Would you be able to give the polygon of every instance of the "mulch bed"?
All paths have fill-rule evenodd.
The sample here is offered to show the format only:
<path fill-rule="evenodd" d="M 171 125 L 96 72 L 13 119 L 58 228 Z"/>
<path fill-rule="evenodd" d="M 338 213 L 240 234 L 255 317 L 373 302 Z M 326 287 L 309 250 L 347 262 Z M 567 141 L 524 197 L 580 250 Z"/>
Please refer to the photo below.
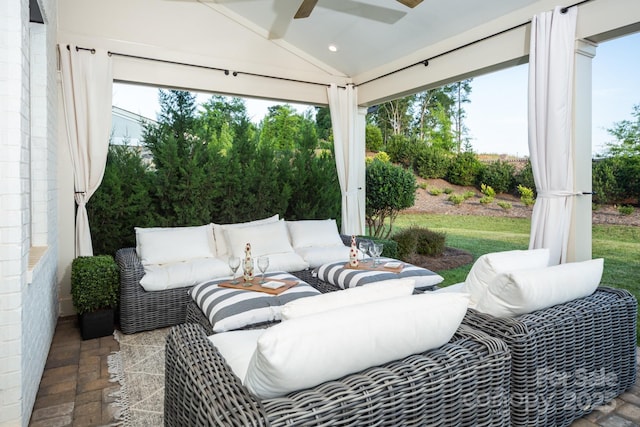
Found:
<path fill-rule="evenodd" d="M 469 251 L 451 247 L 446 247 L 442 255 L 433 257 L 416 254 L 405 260 L 410 263 L 430 270 L 436 272 L 456 268 L 464 265 L 471 264 L 474 260 L 473 256 Z"/>

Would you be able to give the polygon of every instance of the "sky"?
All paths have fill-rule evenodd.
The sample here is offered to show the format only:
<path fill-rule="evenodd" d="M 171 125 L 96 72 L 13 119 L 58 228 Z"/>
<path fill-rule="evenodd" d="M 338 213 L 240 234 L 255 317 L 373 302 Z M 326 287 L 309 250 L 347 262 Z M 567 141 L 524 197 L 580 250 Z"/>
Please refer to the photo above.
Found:
<path fill-rule="evenodd" d="M 528 156 L 527 131 L 527 82 L 528 64 L 519 66 L 474 78 L 471 84 L 470 103 L 465 104 L 466 122 L 472 147 L 476 153 L 508 154 L 522 156 Z M 612 140 L 606 130 L 617 122 L 630 119 L 633 105 L 640 104 L 640 79 L 637 74 L 640 69 L 640 32 L 599 44 L 592 65 L 593 91 L 592 130 L 592 145 L 594 154 L 601 153 L 605 143 Z M 113 105 L 152 119 L 156 118 L 159 109 L 158 88 L 116 83 L 113 90 Z M 246 105 L 249 118 L 256 123 L 260 122 L 270 106 L 278 103 L 264 100 L 246 99 Z M 302 113 L 310 107 L 298 104 L 289 104 Z M 210 95 L 198 95 L 198 102 L 204 102 Z"/>

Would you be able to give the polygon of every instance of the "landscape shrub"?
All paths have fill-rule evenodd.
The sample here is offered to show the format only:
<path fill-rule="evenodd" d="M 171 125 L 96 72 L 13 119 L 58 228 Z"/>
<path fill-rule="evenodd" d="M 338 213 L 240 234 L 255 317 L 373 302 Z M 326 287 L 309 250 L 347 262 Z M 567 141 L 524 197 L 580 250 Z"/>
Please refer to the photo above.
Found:
<path fill-rule="evenodd" d="M 492 198 L 495 197 L 496 193 L 494 189 L 491 186 L 484 183 L 482 183 L 480 188 L 482 193 L 483 194 L 488 197 Z"/>
<path fill-rule="evenodd" d="M 442 190 L 438 188 L 433 188 L 428 190 L 429 194 L 434 195 L 432 196 L 437 196 L 443 193 L 443 190 Z"/>
<path fill-rule="evenodd" d="M 479 172 L 483 166 L 472 151 L 460 153 L 453 157 L 446 176 L 447 181 L 455 185 L 468 186 L 475 186 L 477 181 Z"/>
<path fill-rule="evenodd" d="M 394 222 L 400 210 L 412 207 L 415 201 L 416 186 L 416 179 L 413 173 L 399 166 L 374 159 L 366 168 L 366 221 L 371 234 L 375 237 L 387 238 L 392 232 Z M 387 218 L 389 222 L 388 228 L 384 225 Z"/>
<path fill-rule="evenodd" d="M 379 152 L 375 154 L 374 158 L 383 162 L 390 162 L 390 157 L 387 153 L 383 151 L 379 151 Z"/>
<path fill-rule="evenodd" d="M 455 205 L 457 206 L 461 204 L 464 200 L 466 200 L 464 196 L 460 194 L 450 194 L 447 200 L 451 202 Z"/>
<path fill-rule="evenodd" d="M 450 159 L 451 155 L 448 151 L 435 147 L 424 144 L 417 144 L 413 165 L 414 171 L 421 177 L 425 179 L 440 179 L 445 178 L 450 164 Z"/>
<path fill-rule="evenodd" d="M 496 205 L 500 206 L 503 210 L 508 210 L 512 209 L 512 205 L 510 202 L 504 201 L 500 201 L 496 203 L 498 204 Z"/>
<path fill-rule="evenodd" d="M 381 129 L 379 127 L 372 124 L 367 124 L 365 131 L 365 143 L 367 151 L 378 151 L 383 149 L 383 138 Z"/>
<path fill-rule="evenodd" d="M 490 204 L 494 201 L 494 197 L 488 196 L 484 195 L 486 196 L 481 197 L 479 200 L 480 203 L 486 205 L 486 204 Z"/>
<path fill-rule="evenodd" d="M 403 135 L 391 135 L 386 142 L 386 151 L 393 163 L 399 163 L 406 167 L 412 167 L 415 154 L 415 143 Z"/>
<path fill-rule="evenodd" d="M 618 207 L 618 211 L 620 214 L 628 216 L 629 215 L 633 214 L 634 210 L 635 210 L 633 206 L 629 205 L 622 205 Z"/>
<path fill-rule="evenodd" d="M 442 190 L 443 193 L 448 195 L 453 193 L 453 189 L 448 187 Z"/>
<path fill-rule="evenodd" d="M 482 168 L 478 175 L 480 183 L 484 183 L 490 186 L 498 193 L 506 193 L 511 191 L 515 188 L 514 183 L 515 168 L 511 163 L 504 161 L 498 160 L 487 164 Z"/>
<path fill-rule="evenodd" d="M 409 262 L 417 254 L 425 256 L 437 256 L 443 254 L 445 247 L 446 235 L 443 233 L 435 232 L 424 227 L 413 226 L 402 230 L 395 234 L 392 238 L 397 244 L 397 251 L 399 259 Z"/>
<path fill-rule="evenodd" d="M 521 196 L 520 199 L 522 203 L 526 206 L 530 206 L 534 204 L 535 202 L 533 189 L 525 187 L 521 185 L 518 185 L 518 190 Z"/>
<path fill-rule="evenodd" d="M 607 204 L 619 200 L 619 188 L 614 171 L 614 159 L 602 159 L 593 162 L 592 167 L 592 180 L 593 202 L 600 204 Z"/>
<path fill-rule="evenodd" d="M 476 196 L 476 194 L 474 191 L 470 190 L 466 191 L 462 194 L 462 195 L 465 200 L 472 198 Z"/>
<path fill-rule="evenodd" d="M 523 167 L 519 171 L 515 173 L 514 180 L 514 184 L 516 189 L 521 186 L 533 189 L 535 198 L 536 192 L 536 188 L 530 159 L 527 159 Z"/>

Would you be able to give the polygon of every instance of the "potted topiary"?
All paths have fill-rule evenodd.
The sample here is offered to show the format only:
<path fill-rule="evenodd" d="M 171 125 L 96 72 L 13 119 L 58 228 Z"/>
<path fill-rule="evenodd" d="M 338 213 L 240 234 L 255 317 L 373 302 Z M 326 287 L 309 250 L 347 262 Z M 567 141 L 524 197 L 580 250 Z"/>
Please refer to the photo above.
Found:
<path fill-rule="evenodd" d="M 108 255 L 78 257 L 73 260 L 71 275 L 71 296 L 79 318 L 82 339 L 85 340 L 110 335 L 114 330 L 114 310 L 118 302 L 119 280 L 119 269 L 112 256 Z"/>

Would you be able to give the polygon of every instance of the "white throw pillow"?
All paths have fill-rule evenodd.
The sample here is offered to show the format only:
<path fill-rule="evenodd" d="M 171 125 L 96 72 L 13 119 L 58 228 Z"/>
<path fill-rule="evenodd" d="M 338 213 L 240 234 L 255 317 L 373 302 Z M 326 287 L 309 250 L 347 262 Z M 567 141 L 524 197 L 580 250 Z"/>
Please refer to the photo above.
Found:
<path fill-rule="evenodd" d="M 294 248 L 295 252 L 303 258 L 308 263 L 310 268 L 316 268 L 328 263 L 340 261 L 347 263 L 349 260 L 350 247 L 341 244 L 340 246 L 310 247 Z"/>
<path fill-rule="evenodd" d="M 140 281 L 140 285 L 147 291 L 153 291 L 192 286 L 204 281 L 231 275 L 231 271 L 227 263 L 217 258 L 202 258 L 192 260 L 174 263 L 158 265 L 144 265 L 145 274 Z"/>
<path fill-rule="evenodd" d="M 328 219 L 326 220 L 312 220 L 290 221 L 286 222 L 293 248 L 337 246 L 345 246 L 339 234 L 335 219 Z"/>
<path fill-rule="evenodd" d="M 209 258 L 217 256 L 213 242 L 212 224 L 202 226 L 161 228 L 135 228 L 137 245 L 136 244 L 137 253 L 143 265 L 172 263 L 199 258 Z"/>
<path fill-rule="evenodd" d="M 230 331 L 212 335 L 207 338 L 214 344 L 234 373 L 241 379 L 246 376 L 246 371 L 256 347 L 258 339 L 265 329 L 252 329 L 248 330 Z"/>
<path fill-rule="evenodd" d="M 265 255 L 269 260 L 269 266 L 266 272 L 295 272 L 304 270 L 309 268 L 309 264 L 300 256 L 294 252 L 289 253 L 282 253 Z M 255 262 L 254 263 L 254 275 L 260 274 L 257 263 L 257 259 L 254 255 Z M 241 266 L 239 271 L 243 271 Z"/>
<path fill-rule="evenodd" d="M 484 254 L 477 259 L 466 277 L 465 284 L 466 291 L 470 293 L 471 304 L 477 304 L 484 294 L 489 285 L 495 278 L 499 274 L 503 272 L 524 269 L 540 269 L 548 266 L 550 253 L 549 249 L 543 248 L 544 249 L 524 250 L 516 250 L 499 252 Z"/>
<path fill-rule="evenodd" d="M 227 250 L 230 255 L 232 253 L 239 257 L 244 258 L 244 254 L 246 243 L 250 243 L 252 257 L 257 258 L 264 255 L 287 253 L 293 254 L 294 252 L 289 240 L 287 229 L 284 220 L 275 222 L 238 228 L 230 228 L 225 231 L 227 239 Z"/>
<path fill-rule="evenodd" d="M 213 223 L 213 229 L 215 238 L 215 242 L 217 250 L 217 256 L 222 257 L 228 256 L 228 251 L 226 243 L 226 237 L 223 231 L 230 228 L 238 228 L 255 225 L 268 223 L 272 222 L 276 222 L 279 220 L 279 216 L 280 215 L 276 214 L 272 216 L 267 218 L 242 223 L 224 224 L 217 224 Z"/>
<path fill-rule="evenodd" d="M 496 317 L 512 317 L 542 309 L 590 295 L 596 290 L 602 277 L 604 260 L 600 258 L 586 261 L 562 264 L 539 269 L 518 270 L 501 274 L 492 282 L 484 295 L 477 304 L 476 309 Z"/>
<path fill-rule="evenodd" d="M 330 292 L 313 297 L 296 300 L 286 304 L 282 308 L 282 320 L 288 320 L 300 317 L 358 304 L 363 304 L 371 302 L 412 295 L 415 283 L 414 279 L 392 279 L 354 288 L 347 289 L 339 292 Z"/>
<path fill-rule="evenodd" d="M 468 297 L 462 294 L 443 294 L 428 293 L 350 306 L 321 313 L 301 317 L 280 323 L 268 329 L 260 336 L 256 350 L 250 362 L 243 382 L 250 392 L 262 398 L 278 397 L 293 391 L 306 389 L 343 376 L 442 346 L 450 340 L 460 324 L 466 312 Z"/>

